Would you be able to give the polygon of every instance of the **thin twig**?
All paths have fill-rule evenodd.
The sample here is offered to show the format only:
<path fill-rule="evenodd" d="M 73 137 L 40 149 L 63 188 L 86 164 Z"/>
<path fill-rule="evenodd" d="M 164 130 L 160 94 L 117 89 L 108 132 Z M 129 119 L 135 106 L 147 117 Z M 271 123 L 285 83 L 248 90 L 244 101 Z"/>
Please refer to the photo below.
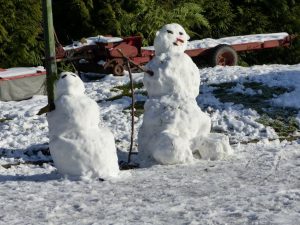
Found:
<path fill-rule="evenodd" d="M 125 56 L 121 50 L 122 49 L 117 49 L 118 51 L 126 61 L 126 62 L 128 69 L 130 81 L 131 95 L 131 132 L 130 145 L 128 157 L 128 162 L 127 160 L 128 165 L 130 164 L 131 160 L 132 151 L 133 147 L 134 131 L 134 103 L 135 105 L 134 96 L 134 92 L 133 81 L 130 64 L 130 59 L 126 56 Z"/>
<path fill-rule="evenodd" d="M 129 62 L 135 66 L 142 71 L 149 74 L 151 76 L 155 75 L 154 74 L 153 71 L 149 70 L 148 70 L 132 61 L 130 58 L 123 54 L 124 53 L 120 50 L 122 49 L 117 49 L 117 50 L 122 56 L 124 58 Z M 129 67 L 128 68 L 129 70 Z"/>
<path fill-rule="evenodd" d="M 132 149 L 133 147 L 134 130 L 134 103 L 135 105 L 134 97 L 134 93 L 133 80 L 130 65 L 128 58 L 127 60 L 127 64 L 129 75 L 131 87 L 131 118 L 131 140 L 129 152 L 128 157 L 128 164 L 130 164 L 131 160 Z"/>

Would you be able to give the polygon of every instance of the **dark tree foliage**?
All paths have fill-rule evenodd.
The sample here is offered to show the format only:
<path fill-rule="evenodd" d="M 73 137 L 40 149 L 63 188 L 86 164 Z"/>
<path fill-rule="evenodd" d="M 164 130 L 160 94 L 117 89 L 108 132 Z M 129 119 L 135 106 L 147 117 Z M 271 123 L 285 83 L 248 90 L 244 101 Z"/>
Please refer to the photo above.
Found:
<path fill-rule="evenodd" d="M 218 38 L 226 36 L 232 36 L 233 31 L 233 27 L 232 24 L 235 18 L 235 16 L 232 11 L 231 7 L 231 3 L 230 0 L 218 0 L 214 1 L 208 0 L 195 0 L 194 2 L 197 4 L 201 5 L 203 9 L 203 13 L 204 17 L 208 20 L 209 24 L 209 26 L 207 27 L 203 27 L 199 28 L 195 27 L 193 29 L 198 33 L 199 37 L 204 38 L 210 37 L 211 38 Z"/>
<path fill-rule="evenodd" d="M 62 44 L 68 44 L 74 40 L 77 40 L 87 35 L 91 35 L 94 30 L 93 22 L 91 16 L 91 12 L 93 9 L 93 0 L 52 0 L 53 7 L 53 17 L 55 30 L 59 39 Z"/>
<path fill-rule="evenodd" d="M 122 19 L 122 23 L 121 30 L 123 34 L 140 33 L 144 36 L 145 40 L 145 44 L 152 44 L 153 40 L 158 29 L 160 29 L 164 24 L 171 23 L 180 23 L 192 37 L 198 34 L 193 31 L 193 28 L 197 28 L 204 27 L 208 28 L 209 24 L 206 18 L 202 15 L 203 10 L 201 5 L 195 3 L 183 1 L 179 1 L 175 2 L 174 1 L 172 5 L 168 5 L 167 2 L 161 3 L 157 0 L 149 0 L 139 5 L 139 9 L 134 9 L 130 14 L 126 14 Z"/>
<path fill-rule="evenodd" d="M 127 36 L 139 34 L 143 36 L 145 45 L 152 44 L 156 31 L 166 23 L 176 22 L 182 24 L 193 39 L 208 38 L 218 38 L 228 36 L 262 33 L 285 32 L 296 34 L 300 34 L 300 1 L 296 0 L 177 0 L 52 0 L 53 6 L 54 24 L 57 35 L 61 43 L 65 45 L 85 37 L 100 35 Z M 0 66 L 4 67 L 41 64 L 42 50 L 43 45 L 42 34 L 41 0 L 0 0 Z M 240 55 L 247 65 L 267 63 L 300 63 L 300 38 L 294 42 L 293 47 L 288 49 L 274 49 Z"/>
<path fill-rule="evenodd" d="M 95 32 L 98 34 L 105 35 L 109 34 L 110 35 L 118 36 L 122 36 L 121 31 L 121 26 L 120 17 L 123 14 L 120 1 L 116 0 L 105 0 L 101 1 L 95 1 L 94 5 L 94 9 L 92 13 L 92 16 L 95 28 Z"/>
<path fill-rule="evenodd" d="M 42 14 L 40 1 L 32 0 L 0 0 L 0 67 L 5 67 L 3 68 L 18 66 L 24 66 L 41 65 L 42 63 L 41 59 L 43 54 L 42 51 L 43 47 L 42 36 Z"/>
<path fill-rule="evenodd" d="M 286 32 L 290 34 L 300 34 L 300 2 L 293 0 L 246 0 L 242 1 L 236 0 L 231 0 L 232 4 L 232 11 L 235 15 L 235 19 L 232 24 L 235 28 L 232 33 L 234 35 L 239 35 L 261 33 Z M 281 63 L 300 63 L 300 44 L 299 39 L 294 42 L 293 47 L 289 49 L 273 49 L 250 53 L 251 54 L 243 54 L 242 57 L 248 64 Z"/>

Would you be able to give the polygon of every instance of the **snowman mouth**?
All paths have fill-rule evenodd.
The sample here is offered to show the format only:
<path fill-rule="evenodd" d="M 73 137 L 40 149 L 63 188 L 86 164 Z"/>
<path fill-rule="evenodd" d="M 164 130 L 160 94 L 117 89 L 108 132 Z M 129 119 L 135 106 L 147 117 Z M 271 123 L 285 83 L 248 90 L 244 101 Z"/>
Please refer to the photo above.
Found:
<path fill-rule="evenodd" d="M 174 41 L 173 45 L 179 46 L 183 45 L 184 42 L 185 41 L 179 38 L 177 38 L 175 42 Z"/>

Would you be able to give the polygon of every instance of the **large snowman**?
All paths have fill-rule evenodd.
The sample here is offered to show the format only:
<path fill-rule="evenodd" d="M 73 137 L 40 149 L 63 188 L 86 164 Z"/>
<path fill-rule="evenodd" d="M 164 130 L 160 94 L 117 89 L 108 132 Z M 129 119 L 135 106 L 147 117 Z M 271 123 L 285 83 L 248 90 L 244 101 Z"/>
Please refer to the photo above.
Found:
<path fill-rule="evenodd" d="M 196 101 L 199 91 L 200 81 L 199 70 L 190 57 L 184 53 L 187 47 L 187 42 L 189 38 L 183 27 L 178 24 L 167 24 L 158 31 L 154 40 L 155 56 L 146 66 L 148 70 L 154 71 L 153 77 L 146 73 L 143 80 L 149 97 L 144 106 L 145 111 L 142 125 L 138 135 L 138 149 L 143 159 L 152 158 L 162 164 L 172 164 L 193 162 L 195 157 L 198 158 L 215 160 L 220 159 L 232 153 L 228 138 L 224 135 L 210 133 L 211 127 L 211 121 L 209 116 L 201 111 Z"/>
<path fill-rule="evenodd" d="M 105 179 L 118 176 L 119 170 L 114 138 L 111 132 L 100 124 L 100 118 L 99 107 L 96 102 L 84 94 L 85 90 L 83 82 L 75 73 L 65 72 L 60 75 L 60 79 L 56 82 L 55 105 L 55 110 L 50 112 L 47 116 L 49 127 L 50 140 L 49 145 L 52 158 L 59 172 L 65 175 Z"/>

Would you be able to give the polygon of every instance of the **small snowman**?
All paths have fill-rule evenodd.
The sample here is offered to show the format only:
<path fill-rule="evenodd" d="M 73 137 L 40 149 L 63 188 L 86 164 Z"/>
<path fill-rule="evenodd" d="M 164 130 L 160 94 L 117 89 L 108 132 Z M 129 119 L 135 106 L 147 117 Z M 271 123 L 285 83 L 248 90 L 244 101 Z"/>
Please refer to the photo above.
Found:
<path fill-rule="evenodd" d="M 232 153 L 227 136 L 220 134 L 211 134 L 211 121 L 209 116 L 201 110 L 196 101 L 196 98 L 199 94 L 200 79 L 199 70 L 192 60 L 184 51 L 186 50 L 189 37 L 181 25 L 175 23 L 166 25 L 157 32 L 154 42 L 155 56 L 146 66 L 146 69 L 153 71 L 153 77 L 145 73 L 144 80 L 144 85 L 148 93 L 148 98 L 144 107 L 145 111 L 142 125 L 139 131 L 138 138 L 138 146 L 139 152 L 143 158 L 152 158 L 162 164 L 173 164 L 193 162 L 195 158 L 209 159 L 213 160 L 222 158 Z"/>
<path fill-rule="evenodd" d="M 99 107 L 97 103 L 86 95 L 84 85 L 80 78 L 76 74 L 69 72 L 62 72 L 56 84 L 55 101 L 55 110 L 48 113 L 47 116 L 49 127 L 49 141 L 50 152 L 55 165 L 60 173 L 70 176 L 75 176 L 106 179 L 118 176 L 119 170 L 118 162 L 113 134 L 106 128 L 100 125 L 100 118 Z"/>

